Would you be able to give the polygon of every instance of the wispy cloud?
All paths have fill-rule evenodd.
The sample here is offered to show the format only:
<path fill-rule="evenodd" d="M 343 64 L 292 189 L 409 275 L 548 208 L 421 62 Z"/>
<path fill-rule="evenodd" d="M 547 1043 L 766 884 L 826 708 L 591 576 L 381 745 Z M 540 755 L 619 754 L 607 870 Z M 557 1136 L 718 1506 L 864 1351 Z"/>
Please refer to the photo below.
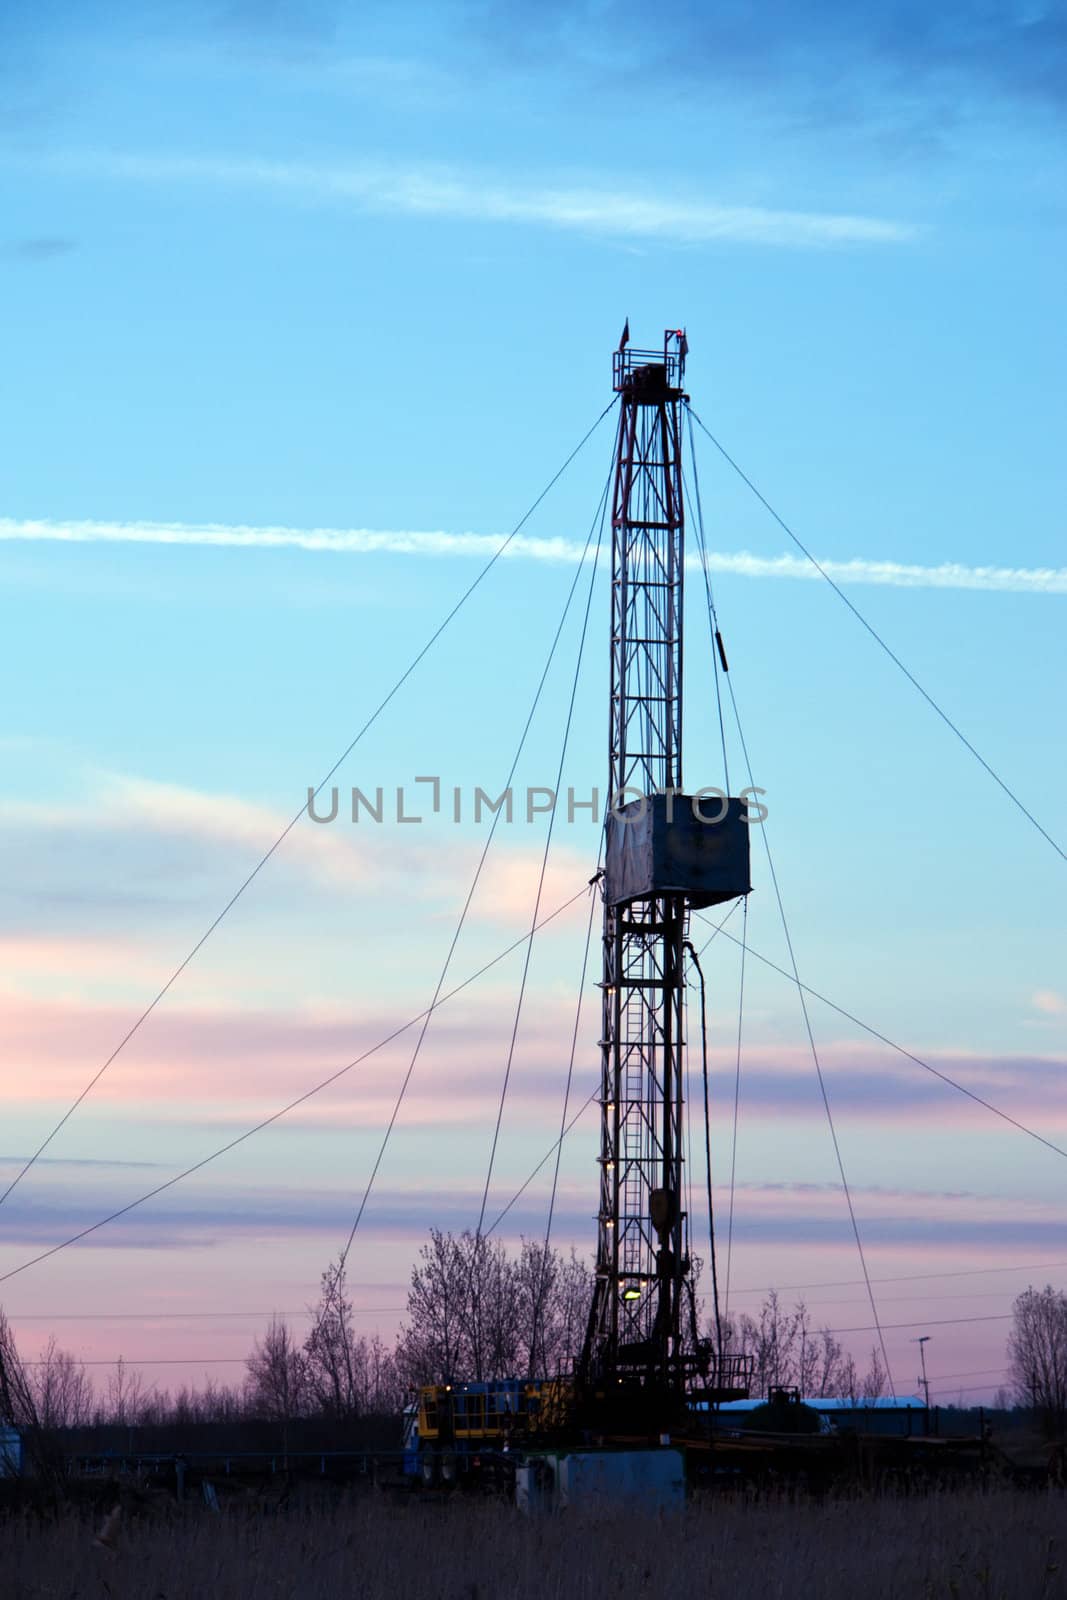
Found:
<path fill-rule="evenodd" d="M 22 520 L 0 518 L 0 540 L 73 544 L 118 543 L 122 544 L 224 547 L 265 550 L 289 548 L 343 554 L 387 554 L 432 557 L 488 558 L 501 546 L 501 536 L 452 532 L 137 522 Z M 1067 568 L 1027 568 L 999 566 L 970 566 L 952 562 L 929 566 L 866 558 L 839 560 L 820 558 L 823 569 L 840 583 L 899 587 L 1055 594 L 1067 594 Z M 760 579 L 816 579 L 819 575 L 803 557 L 787 554 L 766 558 L 743 551 L 711 553 L 710 566 L 715 572 Z M 517 537 L 508 546 L 505 557 L 552 563 L 577 562 L 582 546 L 564 538 Z"/>
<path fill-rule="evenodd" d="M 683 243 L 732 242 L 794 248 L 903 243 L 915 238 L 919 231 L 913 223 L 860 215 L 723 204 L 693 196 L 672 196 L 603 184 L 543 184 L 502 181 L 485 172 L 433 165 L 405 168 L 374 162 L 327 164 L 102 152 L 61 152 L 45 160 L 50 167 L 107 179 L 154 183 L 193 183 L 267 191 L 295 200 L 344 204 L 369 213 L 549 227 L 619 237 L 668 240 Z"/>
<path fill-rule="evenodd" d="M 196 1181 L 124 1216 L 77 1246 L 97 1250 L 180 1249 L 217 1250 L 235 1242 L 261 1239 L 283 1249 L 288 1238 L 334 1238 L 348 1225 L 353 1205 L 350 1185 L 307 1182 L 298 1186 L 228 1181 L 218 1176 Z M 1067 1242 L 1067 1228 L 1057 1203 L 1008 1193 L 956 1194 L 854 1186 L 852 1193 L 861 1212 L 865 1237 L 873 1247 L 972 1248 L 1062 1252 Z M 766 1185 L 752 1182 L 739 1190 L 734 1240 L 746 1244 L 831 1245 L 843 1243 L 850 1232 L 842 1195 L 838 1185 Z M 468 1180 L 436 1173 L 417 1186 L 383 1183 L 374 1190 L 360 1246 L 375 1240 L 413 1247 L 425 1238 L 431 1225 L 456 1231 L 474 1227 L 480 1190 Z M 31 1248 L 48 1245 L 96 1221 L 113 1190 L 86 1173 L 78 1186 L 51 1170 L 40 1175 L 32 1201 L 19 1190 L 6 1209 L 6 1232 L 11 1244 Z M 555 1214 L 559 1241 L 573 1240 L 583 1249 L 589 1238 L 589 1186 L 573 1181 L 559 1185 Z M 502 1236 L 512 1238 L 544 1229 L 544 1196 L 536 1190 L 525 1195 L 510 1213 Z M 501 1182 L 490 1211 L 512 1197 L 514 1179 Z"/>
<path fill-rule="evenodd" d="M 96 1101 L 110 1108 L 135 1108 L 138 1115 L 166 1106 L 168 1120 L 233 1133 L 353 1061 L 351 1071 L 289 1117 L 288 1127 L 334 1134 L 339 1126 L 374 1131 L 387 1124 L 402 1073 L 418 1034 L 418 1008 L 407 996 L 391 1011 L 384 1002 L 320 1016 L 307 1004 L 275 1010 L 185 1006 L 155 1016 L 135 1059 L 117 1061 L 97 1090 Z M 404 1127 L 483 1129 L 490 1123 L 514 1010 L 514 994 L 484 988 L 444 1003 L 429 1032 L 421 1064 L 404 1101 Z M 68 1100 L 87 1075 L 86 1070 L 129 1025 L 129 1007 L 0 994 L 6 1061 L 0 1072 L 0 1105 L 36 1110 Z M 521 1115 L 523 1130 L 550 1138 L 558 1123 L 568 1038 L 574 1022 L 573 998 L 542 992 L 523 1029 L 509 1101 L 509 1116 Z M 574 1110 L 594 1088 L 598 1066 L 589 1050 L 575 1071 Z"/>
<path fill-rule="evenodd" d="M 113 877 L 113 861 L 121 856 L 128 899 L 118 901 L 122 909 L 143 915 L 143 899 L 135 892 L 142 878 L 146 892 L 159 889 L 161 878 L 185 886 L 198 869 L 214 862 L 251 861 L 275 844 L 292 819 L 292 813 L 231 795 L 91 767 L 82 774 L 86 789 L 77 801 L 24 802 L 0 799 L 0 842 L 11 855 L 4 888 L 38 898 L 63 884 L 70 890 L 69 903 L 93 902 Z M 392 826 L 393 791 L 366 781 L 365 800 L 354 815 L 350 788 L 338 776 L 336 826 L 292 827 L 274 870 L 284 861 L 307 882 L 346 899 L 360 889 L 376 895 L 402 884 L 427 905 L 461 905 L 481 847 L 465 838 L 454 842 L 443 858 L 439 841 Z M 511 836 L 507 850 L 485 868 L 475 906 L 478 917 L 495 924 L 526 926 L 541 873 L 541 844 Z M 52 944 L 57 929 L 47 917 L 19 924 L 22 954 L 41 958 L 45 971 L 71 958 L 80 969 L 94 954 L 104 960 L 98 929 L 89 944 L 79 943 L 76 929 L 66 928 L 62 948 Z M 558 841 L 543 876 L 544 906 L 561 904 L 587 881 L 597 833 L 590 823 L 591 843 Z M 431 793 L 415 790 L 406 800 L 406 822 L 434 824 Z M 12 967 L 4 958 L 7 934 L 0 918 L 0 990 Z M 378 787 L 383 788 L 381 832 L 369 814 Z M 323 791 L 316 813 L 329 812 L 330 795 Z M 512 823 L 522 825 L 521 801 L 512 813 Z M 33 933 L 47 936 L 39 949 L 33 944 Z M 300 807 L 306 788 L 292 797 Z M 129 962 L 132 953 L 123 948 L 120 960 Z"/>
<path fill-rule="evenodd" d="M 396 996 L 376 992 L 368 1001 L 316 1005 L 302 995 L 273 994 L 259 1003 L 231 995 L 208 1005 L 182 998 L 155 1014 L 132 1056 L 120 1058 L 100 1085 L 96 1098 L 112 1106 L 168 1107 L 168 1118 L 229 1129 L 245 1125 L 360 1056 L 359 1065 L 290 1117 L 292 1127 L 335 1133 L 339 1125 L 376 1129 L 386 1123 L 425 999 L 413 1003 L 410 992 Z M 492 979 L 449 999 L 435 1015 L 420 1069 L 405 1100 L 405 1124 L 480 1129 L 491 1119 L 514 1011 L 515 962 Z M 87 1064 L 103 1058 L 129 1025 L 130 1006 L 97 996 L 37 994 L 11 986 L 0 997 L 6 1063 L 0 1069 L 0 1104 L 10 1108 L 63 1103 L 84 1081 Z M 1020 1149 L 1021 1135 L 912 1064 L 852 1040 L 827 1039 L 819 1050 L 835 1110 L 855 1130 L 895 1126 L 940 1139 L 946 1129 L 994 1134 Z M 936 1069 L 1056 1139 L 1067 1122 L 1067 1063 L 1062 1052 L 990 1055 L 938 1050 L 925 1055 Z M 574 994 L 543 982 L 535 1008 L 524 1019 L 509 1103 L 527 1131 L 557 1127 L 567 1049 L 574 1022 Z M 804 1045 L 754 1042 L 746 1050 L 745 1105 L 760 1118 L 822 1126 L 825 1113 Z M 573 1103 L 576 1109 L 593 1087 L 597 1068 L 587 1029 L 575 1067 Z M 712 1089 L 721 1098 L 732 1088 L 734 1065 L 728 1047 L 709 1051 Z M 454 975 L 457 983 L 471 972 L 465 960 Z M 70 953 L 72 981 L 77 975 L 78 952 Z"/>
<path fill-rule="evenodd" d="M 331 1250 L 351 1221 L 353 1202 L 351 1184 L 328 1187 L 309 1183 L 290 1187 L 209 1183 L 200 1181 L 135 1210 L 79 1243 L 78 1249 L 182 1249 L 215 1250 L 240 1240 L 259 1239 L 283 1246 L 286 1238 L 327 1238 Z M 458 1232 L 475 1227 L 480 1191 L 473 1183 L 440 1179 L 412 1186 L 382 1184 L 375 1189 L 361 1234 L 361 1248 L 374 1237 L 413 1249 L 427 1238 L 431 1226 Z M 11 1246 L 44 1247 L 97 1221 L 108 1190 L 53 1181 L 39 1181 L 32 1202 L 18 1190 L 5 1209 L 5 1235 Z M 585 1241 L 588 1236 L 589 1193 L 563 1185 L 557 1194 L 555 1218 L 561 1240 Z M 505 1237 L 544 1230 L 544 1198 L 536 1194 L 523 1197 L 509 1214 Z M 514 1191 L 505 1181 L 495 1202 L 503 1205 Z"/>
<path fill-rule="evenodd" d="M 0 853 L 8 863 L 0 906 L 0 1033 L 14 1050 L 12 1003 L 33 996 L 44 1009 L 18 1047 L 37 1062 L 44 1038 L 31 1036 L 51 1007 L 104 1008 L 74 1047 L 78 1060 L 86 1049 L 105 1057 L 127 1027 L 111 1009 L 140 1008 L 188 949 L 194 927 L 206 925 L 259 857 L 275 844 L 307 792 L 296 790 L 290 810 L 128 775 L 79 769 L 77 799 L 0 803 Z M 465 902 L 481 847 L 475 837 L 459 836 L 445 850 L 430 804 L 408 790 L 407 821 L 422 815 L 426 827 L 368 821 L 352 822 L 348 788 L 339 782 L 337 826 L 316 826 L 305 819 L 291 830 L 250 895 L 256 909 L 236 943 L 225 940 L 181 979 L 181 1001 L 206 1015 L 244 1006 L 295 1007 L 304 1020 L 337 1018 L 352 1036 L 350 940 L 360 942 L 367 992 L 401 1011 L 386 1015 L 380 1038 L 411 1012 L 409 961 L 422 970 L 411 943 L 411 896 L 418 902 L 418 924 L 431 947 Z M 453 974 L 456 982 L 526 932 L 541 875 L 541 847 L 525 828 L 519 811 L 485 864 L 467 916 L 464 947 Z M 572 839 L 558 839 L 543 881 L 542 914 L 564 908 L 537 937 L 552 972 L 558 940 L 565 948 L 585 916 L 584 891 L 595 856 L 596 828 L 579 818 Z M 0 1061 L 0 1102 L 20 1082 Z M 513 969 L 507 963 L 484 982 L 489 989 Z"/>
<path fill-rule="evenodd" d="M 69 238 L 54 236 L 40 236 L 16 240 L 0 247 L 0 258 L 32 263 L 49 261 L 72 251 L 77 247 L 75 241 Z"/>

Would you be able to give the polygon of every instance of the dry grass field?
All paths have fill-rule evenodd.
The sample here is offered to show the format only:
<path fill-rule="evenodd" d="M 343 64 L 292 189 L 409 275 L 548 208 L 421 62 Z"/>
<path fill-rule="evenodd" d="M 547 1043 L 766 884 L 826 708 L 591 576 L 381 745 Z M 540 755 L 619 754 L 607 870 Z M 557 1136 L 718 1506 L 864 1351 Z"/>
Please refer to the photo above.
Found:
<path fill-rule="evenodd" d="M 711 1596 L 729 1600 L 967 1600 L 1034 1600 L 1067 1594 L 1060 1552 L 1067 1533 L 1067 1501 L 1059 1494 L 998 1491 L 912 1498 L 840 1501 L 820 1504 L 720 1502 L 693 1506 L 682 1518 L 664 1521 L 619 1514 L 592 1522 L 559 1517 L 531 1522 L 507 1507 L 485 1503 L 403 1506 L 366 1496 L 330 1511 L 295 1511 L 269 1516 L 188 1507 L 166 1519 L 121 1521 L 109 1530 L 110 1546 L 93 1542 L 102 1520 L 69 1514 L 48 1524 L 20 1516 L 0 1526 L 0 1593 L 8 1600 L 316 1600 L 596 1600 L 609 1596 Z"/>

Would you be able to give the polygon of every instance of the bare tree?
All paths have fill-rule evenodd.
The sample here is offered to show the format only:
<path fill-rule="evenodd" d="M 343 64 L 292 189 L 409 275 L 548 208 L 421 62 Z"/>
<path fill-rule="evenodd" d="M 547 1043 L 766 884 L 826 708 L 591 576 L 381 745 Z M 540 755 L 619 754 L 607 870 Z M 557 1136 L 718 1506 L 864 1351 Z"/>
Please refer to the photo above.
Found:
<path fill-rule="evenodd" d="M 39 1424 L 34 1393 L 26 1368 L 18 1351 L 13 1331 L 5 1313 L 0 1309 L 0 1422 L 22 1428 L 37 1428 Z"/>
<path fill-rule="evenodd" d="M 166 1421 L 184 1426 L 200 1421 L 200 1412 L 199 1397 L 196 1390 L 184 1383 L 172 1396 L 168 1392 Z"/>
<path fill-rule="evenodd" d="M 270 1322 L 261 1341 L 256 1340 L 246 1362 L 247 1374 L 245 1391 L 248 1407 L 254 1414 L 285 1422 L 301 1414 L 305 1408 L 308 1391 L 307 1361 L 286 1323 L 275 1316 Z M 174 1409 L 176 1414 L 182 1408 L 180 1395 Z"/>
<path fill-rule="evenodd" d="M 364 1352 L 354 1335 L 352 1323 L 352 1304 L 347 1295 L 345 1264 L 342 1256 L 336 1263 L 331 1263 L 322 1274 L 319 1304 L 312 1310 L 313 1326 L 303 1346 L 308 1385 L 318 1411 L 337 1418 L 355 1415 L 360 1410 L 360 1391 L 365 1386 L 361 1363 Z"/>
<path fill-rule="evenodd" d="M 555 1321 L 553 1342 L 548 1345 L 549 1371 L 568 1373 L 576 1370 L 584 1343 L 593 1298 L 594 1274 L 587 1261 L 579 1257 L 572 1247 L 566 1260 L 561 1263 L 554 1306 Z"/>
<path fill-rule="evenodd" d="M 839 1397 L 845 1376 L 846 1358 L 844 1350 L 829 1329 L 824 1327 L 816 1334 L 814 1343 L 813 1372 L 811 1387 L 806 1391 L 809 1395 L 819 1397 Z"/>
<path fill-rule="evenodd" d="M 183 1384 L 175 1393 L 146 1385 L 141 1372 L 120 1358 L 108 1379 L 104 1395 L 95 1406 L 92 1420 L 97 1425 L 151 1426 L 239 1420 L 249 1414 L 248 1379 L 244 1386 L 228 1386 L 206 1377 L 201 1388 Z"/>
<path fill-rule="evenodd" d="M 476 1239 L 466 1233 L 462 1239 L 468 1262 L 469 1300 L 468 1323 L 472 1376 L 479 1380 L 515 1375 L 526 1363 L 528 1341 L 532 1334 L 532 1306 L 524 1307 L 519 1288 L 516 1264 L 509 1258 L 503 1241 Z"/>
<path fill-rule="evenodd" d="M 738 1321 L 735 1347 L 753 1359 L 755 1387 L 764 1394 L 777 1387 L 800 1386 L 797 1372 L 798 1344 L 802 1326 L 806 1324 L 807 1313 L 802 1304 L 790 1311 L 785 1307 L 776 1291 L 772 1290 L 762 1304 L 756 1317 L 743 1313 Z"/>
<path fill-rule="evenodd" d="M 18 1351 L 13 1332 L 4 1312 L 0 1309 L 0 1423 L 14 1424 L 20 1430 L 24 1455 L 34 1476 L 58 1489 L 63 1476 L 64 1464 L 41 1427 L 32 1382 Z"/>
<path fill-rule="evenodd" d="M 836 1388 L 833 1392 L 837 1398 L 849 1400 L 853 1405 L 857 1404 L 860 1394 L 861 1382 L 853 1355 L 847 1354 L 841 1364 Z"/>
<path fill-rule="evenodd" d="M 397 1347 L 397 1359 L 402 1379 L 409 1384 L 446 1382 L 463 1373 L 468 1354 L 469 1262 L 461 1240 L 438 1229 L 431 1229 L 429 1242 L 420 1248 L 419 1259 L 412 1271 L 407 1304 L 407 1323 L 401 1327 Z"/>
<path fill-rule="evenodd" d="M 246 1416 L 248 1411 L 247 1393 L 239 1387 L 224 1384 L 208 1377 L 199 1393 L 201 1420 L 215 1422 L 235 1422 Z"/>
<path fill-rule="evenodd" d="M 161 1390 L 156 1387 L 148 1388 L 139 1383 L 134 1386 L 140 1393 L 140 1398 L 131 1403 L 129 1410 L 132 1417 L 141 1425 L 163 1424 L 170 1420 L 173 1409 L 173 1399 L 169 1390 Z"/>
<path fill-rule="evenodd" d="M 361 1352 L 361 1370 L 364 1376 L 364 1383 L 360 1395 L 361 1409 L 365 1412 L 386 1415 L 398 1414 L 404 1405 L 404 1385 L 399 1374 L 395 1351 L 389 1349 L 376 1333 L 370 1340 L 360 1340 Z"/>
<path fill-rule="evenodd" d="M 752 1356 L 754 1363 L 754 1389 L 763 1395 L 776 1387 L 795 1387 L 804 1398 L 844 1398 L 856 1403 L 861 1396 L 871 1398 L 884 1392 L 886 1377 L 880 1360 L 874 1354 L 867 1375 L 860 1377 L 853 1357 L 845 1351 L 828 1327 L 815 1328 L 805 1301 L 799 1300 L 790 1308 L 785 1306 L 776 1291 L 771 1291 L 754 1317 L 746 1313 L 723 1322 L 724 1348 Z"/>
<path fill-rule="evenodd" d="M 1050 1430 L 1061 1431 L 1067 1418 L 1067 1295 L 1047 1285 L 1043 1290 L 1028 1289 L 1014 1301 L 1013 1320 L 1007 1347 L 1009 1373 L 1020 1404 L 1034 1407 Z"/>
<path fill-rule="evenodd" d="M 394 1413 L 402 1408 L 404 1385 L 398 1367 L 397 1352 L 387 1349 L 377 1334 L 371 1339 L 355 1335 L 352 1322 L 353 1308 L 347 1293 L 344 1257 L 332 1262 L 322 1274 L 320 1300 L 311 1311 L 313 1323 L 301 1352 L 304 1407 L 334 1418 L 350 1417 L 370 1411 Z"/>
<path fill-rule="evenodd" d="M 525 1352 L 524 1370 L 532 1377 L 545 1377 L 574 1372 L 581 1354 L 593 1291 L 593 1277 L 588 1265 L 571 1249 L 569 1257 L 550 1248 L 546 1255 L 543 1242 L 524 1240 L 515 1271 L 517 1303 L 521 1308 L 522 1347 Z"/>
<path fill-rule="evenodd" d="M 31 1366 L 28 1382 L 34 1398 L 37 1416 L 40 1426 L 47 1429 L 74 1427 L 87 1424 L 93 1416 L 93 1389 L 85 1369 L 70 1352 L 60 1349 L 52 1335 L 38 1361 Z"/>
<path fill-rule="evenodd" d="M 141 1370 L 132 1367 L 120 1356 L 116 1362 L 114 1372 L 108 1375 L 104 1398 L 97 1406 L 95 1421 L 129 1427 L 154 1419 L 149 1414 L 159 1407 L 160 1397 L 154 1389 L 147 1389 Z"/>
<path fill-rule="evenodd" d="M 503 1242 L 433 1230 L 412 1273 L 406 1320 L 397 1341 L 397 1375 L 407 1385 L 449 1381 L 458 1376 L 479 1380 L 530 1375 L 541 1376 L 573 1371 L 580 1351 L 592 1293 L 591 1273 L 572 1251 L 568 1259 L 539 1241 L 523 1240 L 517 1257 L 510 1256 Z"/>
<path fill-rule="evenodd" d="M 862 1381 L 860 1389 L 860 1397 L 864 1402 L 876 1400 L 884 1395 L 887 1387 L 887 1374 L 876 1346 L 871 1349 L 869 1367 Z"/>

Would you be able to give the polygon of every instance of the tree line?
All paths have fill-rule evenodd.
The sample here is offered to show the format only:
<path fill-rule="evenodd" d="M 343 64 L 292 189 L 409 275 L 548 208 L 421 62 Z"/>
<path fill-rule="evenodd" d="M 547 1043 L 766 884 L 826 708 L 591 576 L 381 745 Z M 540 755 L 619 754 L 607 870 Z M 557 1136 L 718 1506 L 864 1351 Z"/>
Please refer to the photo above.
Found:
<path fill-rule="evenodd" d="M 887 1376 L 877 1348 L 872 1348 L 866 1369 L 861 1373 L 853 1355 L 844 1349 L 828 1327 L 816 1327 L 803 1299 L 788 1307 L 775 1290 L 769 1292 L 756 1315 L 742 1313 L 723 1322 L 723 1350 L 750 1356 L 754 1364 L 753 1391 L 762 1396 L 779 1387 L 796 1388 L 806 1398 L 835 1398 L 857 1403 L 879 1398 L 887 1391 Z"/>
<path fill-rule="evenodd" d="M 243 1381 L 233 1386 L 208 1380 L 200 1387 L 167 1391 L 148 1384 L 142 1372 L 120 1360 L 99 1388 L 75 1355 L 51 1339 L 35 1362 L 21 1359 L 9 1321 L 0 1310 L 0 1418 L 28 1428 L 50 1429 L 105 1424 L 137 1425 L 246 1420 L 344 1419 L 399 1413 L 417 1385 L 465 1377 L 544 1376 L 569 1370 L 578 1358 L 592 1291 L 592 1273 L 580 1259 L 526 1240 L 513 1255 L 501 1242 L 432 1230 L 412 1271 L 404 1320 L 393 1344 L 356 1333 L 343 1260 L 332 1262 L 321 1275 L 319 1301 L 309 1309 L 309 1328 L 302 1338 L 284 1318 L 273 1317 L 247 1353 Z"/>
<path fill-rule="evenodd" d="M 0 1310 L 0 1420 L 45 1429 L 112 1423 L 127 1425 L 316 1418 L 339 1419 L 398 1413 L 419 1384 L 516 1376 L 538 1378 L 574 1371 L 581 1349 L 593 1287 L 591 1268 L 572 1251 L 565 1253 L 525 1239 L 513 1253 L 501 1242 L 433 1229 L 412 1270 L 403 1322 L 393 1343 L 356 1333 L 343 1258 L 327 1266 L 303 1338 L 283 1319 L 275 1316 L 251 1345 L 241 1383 L 159 1390 L 121 1360 L 98 1389 L 77 1357 L 51 1339 L 35 1363 L 21 1360 L 10 1325 Z M 732 1315 L 721 1321 L 723 1349 L 752 1357 L 757 1396 L 779 1386 L 794 1387 L 804 1396 L 869 1401 L 886 1393 L 887 1377 L 875 1348 L 862 1372 L 828 1327 L 816 1326 L 803 1299 L 789 1305 L 772 1290 L 755 1314 Z M 1053 1432 L 1067 1426 L 1067 1294 L 1050 1287 L 1028 1290 L 1015 1301 L 1007 1352 L 1009 1385 L 1002 1397 L 1039 1412 Z"/>

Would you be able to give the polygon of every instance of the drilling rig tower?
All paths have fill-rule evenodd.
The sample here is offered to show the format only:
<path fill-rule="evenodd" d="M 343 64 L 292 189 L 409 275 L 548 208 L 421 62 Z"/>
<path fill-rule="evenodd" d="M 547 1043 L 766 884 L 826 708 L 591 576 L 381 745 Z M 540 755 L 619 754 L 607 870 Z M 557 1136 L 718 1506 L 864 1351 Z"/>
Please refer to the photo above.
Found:
<path fill-rule="evenodd" d="M 746 1394 L 742 1364 L 699 1335 L 684 1179 L 686 949 L 691 911 L 749 894 L 749 829 L 742 799 L 711 800 L 685 792 L 682 767 L 685 539 L 682 439 L 686 337 L 683 330 L 668 330 L 661 351 L 631 348 L 628 327 L 613 363 L 619 410 L 612 504 L 610 679 L 610 789 L 603 891 L 602 1051 L 599 1204 L 595 1289 L 577 1381 L 588 1411 L 677 1417 L 696 1392 L 709 1399 Z"/>

